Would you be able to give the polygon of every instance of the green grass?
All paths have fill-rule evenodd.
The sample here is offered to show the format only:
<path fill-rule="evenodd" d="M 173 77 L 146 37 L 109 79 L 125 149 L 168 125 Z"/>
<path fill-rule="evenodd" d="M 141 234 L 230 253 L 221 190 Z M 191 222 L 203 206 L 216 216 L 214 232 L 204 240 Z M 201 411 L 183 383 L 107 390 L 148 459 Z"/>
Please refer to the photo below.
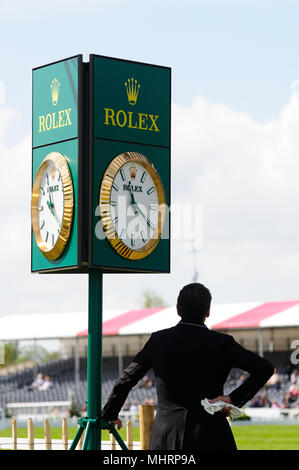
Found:
<path fill-rule="evenodd" d="M 233 425 L 232 430 L 239 450 L 299 450 L 299 425 L 274 425 Z M 62 439 L 62 434 L 61 428 L 51 428 L 51 435 L 52 439 Z M 44 438 L 43 428 L 35 426 L 34 431 L 35 438 Z M 27 438 L 27 428 L 18 428 L 18 437 L 23 438 Z M 140 438 L 138 427 L 133 427 L 133 440 L 137 442 Z M 8 429 L 0 431 L 0 437 L 12 437 L 11 429 Z M 102 434 L 102 440 L 106 441 L 110 440 L 109 432 L 105 430 Z M 69 439 L 72 440 L 76 432 L 76 428 L 69 428 Z M 120 433 L 123 440 L 126 440 L 126 428 L 121 428 Z"/>
<path fill-rule="evenodd" d="M 278 425 L 275 424 L 271 425 L 242 425 L 238 426 L 233 424 L 232 429 L 238 449 L 241 450 L 299 450 L 299 425 Z"/>
<path fill-rule="evenodd" d="M 62 439 L 62 429 L 55 427 L 51 427 L 51 439 Z M 42 427 L 34 427 L 34 437 L 38 439 L 44 439 L 44 431 Z M 17 438 L 27 438 L 27 428 L 21 428 L 21 427 L 17 429 Z M 133 441 L 139 441 L 140 439 L 139 427 L 133 427 Z M 12 437 L 12 432 L 10 428 L 4 430 L 0 430 L 0 437 Z M 68 435 L 69 441 L 73 439 L 78 428 L 68 428 Z M 110 441 L 110 436 L 109 431 L 102 431 L 102 441 Z M 123 440 L 127 440 L 126 432 L 126 428 L 122 428 L 119 433 Z"/>

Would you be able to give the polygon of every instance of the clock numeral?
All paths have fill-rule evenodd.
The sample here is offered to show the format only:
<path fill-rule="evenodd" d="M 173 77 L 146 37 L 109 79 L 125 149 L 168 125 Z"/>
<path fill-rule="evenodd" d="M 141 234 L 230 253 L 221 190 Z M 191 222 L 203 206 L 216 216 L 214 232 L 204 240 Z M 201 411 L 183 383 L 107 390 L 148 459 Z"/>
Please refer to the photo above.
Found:
<path fill-rule="evenodd" d="M 42 224 L 40 227 L 40 229 L 44 229 L 43 228 L 45 224 L 45 222 L 43 219 Z"/>
<path fill-rule="evenodd" d="M 154 211 L 158 210 L 158 204 L 153 204 L 155 203 L 149 205 L 149 207 L 150 210 L 156 210 Z"/>
<path fill-rule="evenodd" d="M 120 239 L 124 239 L 126 236 L 126 230 L 124 229 L 122 229 L 122 231 L 120 235 Z"/>
<path fill-rule="evenodd" d="M 43 187 L 40 187 L 40 191 L 41 191 L 43 195 L 45 195 L 45 191 L 44 191 Z"/>
<path fill-rule="evenodd" d="M 61 180 L 61 173 L 59 171 L 58 182 Z"/>
<path fill-rule="evenodd" d="M 135 246 L 135 236 L 133 235 L 131 235 L 131 245 L 134 246 Z"/>
<path fill-rule="evenodd" d="M 47 182 L 48 187 L 49 185 L 49 178 L 47 172 L 45 174 Z"/>
<path fill-rule="evenodd" d="M 114 207 L 115 205 L 116 207 L 116 202 L 115 201 L 111 201 L 110 204 L 110 205 Z"/>
<path fill-rule="evenodd" d="M 52 246 L 54 246 L 54 234 L 52 234 Z"/>
<path fill-rule="evenodd" d="M 123 181 L 125 181 L 126 177 L 125 176 L 124 170 L 122 169 L 120 169 L 120 174 Z"/>
<path fill-rule="evenodd" d="M 112 186 L 117 192 L 119 189 L 119 188 L 116 183 L 113 183 Z"/>
<path fill-rule="evenodd" d="M 38 209 L 38 211 L 43 211 L 43 206 L 39 206 Z"/>
<path fill-rule="evenodd" d="M 147 192 L 148 195 L 152 194 L 155 190 L 155 187 L 151 187 Z"/>
<path fill-rule="evenodd" d="M 144 183 L 145 179 L 146 179 L 147 173 L 144 171 L 141 177 L 141 183 Z"/>
<path fill-rule="evenodd" d="M 143 242 L 145 243 L 146 239 L 145 238 L 144 232 L 142 231 L 141 230 L 140 234 Z"/>
<path fill-rule="evenodd" d="M 46 242 L 47 242 L 49 234 L 48 230 L 46 233 L 45 243 Z"/>
<path fill-rule="evenodd" d="M 113 221 L 114 226 L 118 221 L 118 217 L 116 216 Z"/>

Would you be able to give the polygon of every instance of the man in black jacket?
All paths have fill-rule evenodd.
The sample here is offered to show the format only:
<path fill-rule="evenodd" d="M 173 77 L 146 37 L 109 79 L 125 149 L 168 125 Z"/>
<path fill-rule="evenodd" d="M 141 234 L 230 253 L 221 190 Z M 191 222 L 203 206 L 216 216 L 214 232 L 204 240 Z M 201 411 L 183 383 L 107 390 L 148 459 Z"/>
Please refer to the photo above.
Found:
<path fill-rule="evenodd" d="M 103 410 L 102 417 L 116 424 L 120 428 L 122 424 L 118 416 L 129 392 L 146 373 L 152 367 L 155 374 L 158 404 L 151 435 L 150 450 L 236 450 L 236 445 L 226 416 L 229 412 L 229 403 L 242 408 L 271 377 L 274 371 L 273 366 L 263 358 L 239 345 L 232 336 L 209 330 L 204 323 L 210 313 L 211 293 L 203 284 L 195 283 L 186 286 L 180 291 L 177 301 L 177 311 L 182 320 L 174 327 L 155 332 L 115 383 L 111 394 Z M 231 368 L 238 368 L 250 373 L 249 377 L 227 396 L 223 396 L 223 387 Z M 221 400 L 227 403 L 228 407 L 212 415 L 208 414 L 201 405 L 201 400 L 205 398 L 214 401 Z"/>

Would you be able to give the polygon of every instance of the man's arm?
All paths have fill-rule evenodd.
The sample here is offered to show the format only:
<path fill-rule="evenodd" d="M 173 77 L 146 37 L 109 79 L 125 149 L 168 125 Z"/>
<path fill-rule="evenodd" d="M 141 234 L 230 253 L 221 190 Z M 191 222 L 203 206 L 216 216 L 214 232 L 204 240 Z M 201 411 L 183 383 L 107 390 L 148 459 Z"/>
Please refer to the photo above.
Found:
<path fill-rule="evenodd" d="M 116 421 L 119 413 L 130 391 L 146 373 L 151 367 L 151 357 L 152 335 L 141 351 L 137 354 L 133 360 L 116 381 L 114 384 L 113 389 L 102 411 L 102 417 L 108 421 Z"/>
<path fill-rule="evenodd" d="M 238 387 L 229 394 L 232 404 L 238 407 L 241 407 L 251 399 L 265 384 L 274 373 L 274 368 L 271 363 L 257 354 L 244 348 L 231 337 L 230 356 L 231 368 L 237 368 L 249 372 L 249 377 Z"/>

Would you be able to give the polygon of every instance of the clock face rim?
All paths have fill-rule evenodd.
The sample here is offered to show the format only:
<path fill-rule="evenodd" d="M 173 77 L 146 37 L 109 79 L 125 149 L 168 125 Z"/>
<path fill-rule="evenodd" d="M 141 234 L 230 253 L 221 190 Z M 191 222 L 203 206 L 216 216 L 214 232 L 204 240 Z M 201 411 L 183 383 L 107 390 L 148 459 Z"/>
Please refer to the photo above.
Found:
<path fill-rule="evenodd" d="M 40 165 L 36 173 L 32 189 L 31 210 L 32 228 L 35 240 L 38 247 L 42 254 L 49 260 L 55 260 L 59 258 L 64 251 L 70 235 L 73 216 L 74 204 L 74 194 L 72 178 L 66 156 L 58 152 L 50 152 L 44 159 Z M 63 214 L 60 232 L 57 240 L 54 246 L 49 249 L 45 244 L 41 236 L 39 223 L 38 210 L 38 203 L 40 192 L 40 186 L 45 171 L 49 164 L 50 163 L 54 163 L 61 176 L 63 191 L 63 199 L 64 203 Z"/>
<path fill-rule="evenodd" d="M 145 258 L 153 252 L 160 240 L 165 221 L 166 207 L 166 200 L 163 185 L 160 176 L 152 163 L 143 154 L 136 152 L 125 152 L 116 156 L 110 163 L 105 172 L 101 183 L 99 199 L 100 215 L 104 231 L 109 242 L 117 253 L 124 258 L 132 260 L 139 260 Z M 144 167 L 148 172 L 152 178 L 157 191 L 159 211 L 158 216 L 158 222 L 157 227 L 153 235 L 144 246 L 138 249 L 134 249 L 130 248 L 119 238 L 112 220 L 110 200 L 112 185 L 116 176 L 119 171 L 126 163 L 136 163 Z"/>

